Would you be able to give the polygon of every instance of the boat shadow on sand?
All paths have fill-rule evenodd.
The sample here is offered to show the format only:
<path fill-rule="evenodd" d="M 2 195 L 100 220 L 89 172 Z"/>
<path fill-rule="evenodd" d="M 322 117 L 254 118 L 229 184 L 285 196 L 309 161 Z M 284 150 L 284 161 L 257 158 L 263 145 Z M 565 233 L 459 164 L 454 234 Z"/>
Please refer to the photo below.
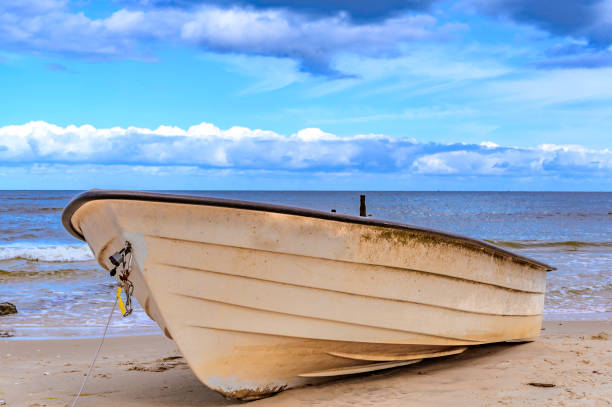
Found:
<path fill-rule="evenodd" d="M 524 346 L 520 343 L 497 343 L 471 347 L 462 354 L 426 359 L 417 364 L 358 374 L 347 375 L 321 379 L 315 383 L 287 390 L 282 393 L 248 403 L 282 405 L 306 398 L 328 402 L 344 399 L 349 392 L 359 394 L 364 391 L 389 392 L 390 395 L 408 393 L 424 380 L 429 383 L 448 384 L 448 376 L 461 377 L 460 371 L 470 368 L 493 356 L 501 356 Z M 87 395 L 128 406 L 135 397 L 149 405 L 161 405 L 184 406 L 198 405 L 203 406 L 240 405 L 247 402 L 227 399 L 205 386 L 199 381 L 180 356 L 170 356 L 150 361 L 130 361 L 120 362 L 114 365 L 132 374 L 120 375 L 121 385 L 111 391 L 108 381 L 103 387 L 110 391 L 92 392 Z M 139 388 L 136 394 L 134 388 Z"/>

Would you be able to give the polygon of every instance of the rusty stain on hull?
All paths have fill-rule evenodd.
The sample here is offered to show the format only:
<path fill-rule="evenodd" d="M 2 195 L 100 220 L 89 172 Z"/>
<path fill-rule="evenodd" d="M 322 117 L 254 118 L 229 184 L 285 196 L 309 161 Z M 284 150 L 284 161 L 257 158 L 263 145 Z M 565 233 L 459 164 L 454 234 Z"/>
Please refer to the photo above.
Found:
<path fill-rule="evenodd" d="M 438 237 L 434 235 L 420 233 L 408 230 L 394 229 L 381 229 L 379 230 L 366 232 L 361 235 L 361 239 L 366 242 L 380 243 L 385 242 L 389 244 L 410 247 L 417 243 L 438 247 L 447 245 L 470 250 L 481 253 L 490 253 L 493 257 L 503 260 L 508 260 L 537 269 L 541 269 L 544 267 L 517 256 L 513 256 L 509 253 L 489 249 L 487 246 L 477 245 L 467 242 L 463 239 L 457 239 L 452 237 L 442 240 Z M 553 268 L 548 266 L 547 270 L 552 270 Z"/>
<path fill-rule="evenodd" d="M 218 392 L 228 399 L 235 399 L 245 401 L 250 401 L 273 396 L 278 393 L 286 389 L 287 385 L 271 387 L 259 387 L 255 389 L 251 389 L 245 388 L 237 390 L 231 391 L 227 391 L 220 388 L 211 387 L 212 389 Z"/>

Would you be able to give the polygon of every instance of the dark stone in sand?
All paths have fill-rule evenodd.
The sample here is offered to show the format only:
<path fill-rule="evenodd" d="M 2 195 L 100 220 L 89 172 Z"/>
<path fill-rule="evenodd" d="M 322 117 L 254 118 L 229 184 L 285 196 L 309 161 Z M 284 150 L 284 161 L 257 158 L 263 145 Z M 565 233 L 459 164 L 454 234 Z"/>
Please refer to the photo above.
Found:
<path fill-rule="evenodd" d="M 545 388 L 556 387 L 556 385 L 552 383 L 545 383 L 535 382 L 531 382 L 526 384 L 536 387 L 543 387 Z"/>
<path fill-rule="evenodd" d="M 1 303 L 0 304 L 0 316 L 3 315 L 7 315 L 17 313 L 17 309 L 15 305 L 11 303 L 5 302 Z"/>
<path fill-rule="evenodd" d="M 0 338 L 6 338 L 15 336 L 14 331 L 10 330 L 0 330 Z"/>

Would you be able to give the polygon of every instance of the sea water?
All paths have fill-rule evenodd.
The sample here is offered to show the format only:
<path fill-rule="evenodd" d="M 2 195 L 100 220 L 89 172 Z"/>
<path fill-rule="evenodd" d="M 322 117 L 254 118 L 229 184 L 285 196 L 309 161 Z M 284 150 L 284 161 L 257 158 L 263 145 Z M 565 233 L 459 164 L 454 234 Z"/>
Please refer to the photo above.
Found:
<path fill-rule="evenodd" d="M 548 273 L 544 319 L 612 319 L 612 193 L 502 192 L 416 192 L 204 191 L 189 191 L 181 193 L 266 202 L 358 215 L 360 192 L 367 195 L 367 212 L 376 218 L 392 220 L 478 238 L 556 267 L 556 271 Z M 101 334 L 114 301 L 116 282 L 95 261 L 87 245 L 69 235 L 61 224 L 61 210 L 78 191 L 0 191 L 0 302 L 9 301 L 17 306 L 19 313 L 0 317 L 0 335 L 22 338 L 76 337 L 97 336 Z M 156 324 L 147 317 L 141 307 L 137 305 L 133 314 L 126 318 L 120 317 L 117 310 L 109 331 L 113 335 L 143 334 L 160 332 Z"/>

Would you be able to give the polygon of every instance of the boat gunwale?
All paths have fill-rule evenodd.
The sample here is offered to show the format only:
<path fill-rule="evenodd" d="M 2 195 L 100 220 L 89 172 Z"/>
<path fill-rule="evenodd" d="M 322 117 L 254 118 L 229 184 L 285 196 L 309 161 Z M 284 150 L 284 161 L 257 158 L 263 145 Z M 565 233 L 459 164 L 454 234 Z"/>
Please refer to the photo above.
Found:
<path fill-rule="evenodd" d="M 65 229 L 73 236 L 80 240 L 86 241 L 85 237 L 76 229 L 72 222 L 73 215 L 86 203 L 99 200 L 123 200 L 183 204 L 230 208 L 283 214 L 377 227 L 400 230 L 439 238 L 444 241 L 461 245 L 474 250 L 482 250 L 492 255 L 502 258 L 509 258 L 514 262 L 549 271 L 556 270 L 556 268 L 530 258 L 522 256 L 481 240 L 457 234 L 377 218 L 354 216 L 350 215 L 269 203 L 237 200 L 204 196 L 121 190 L 111 190 L 91 189 L 76 196 L 67 204 L 62 213 L 62 223 Z"/>

